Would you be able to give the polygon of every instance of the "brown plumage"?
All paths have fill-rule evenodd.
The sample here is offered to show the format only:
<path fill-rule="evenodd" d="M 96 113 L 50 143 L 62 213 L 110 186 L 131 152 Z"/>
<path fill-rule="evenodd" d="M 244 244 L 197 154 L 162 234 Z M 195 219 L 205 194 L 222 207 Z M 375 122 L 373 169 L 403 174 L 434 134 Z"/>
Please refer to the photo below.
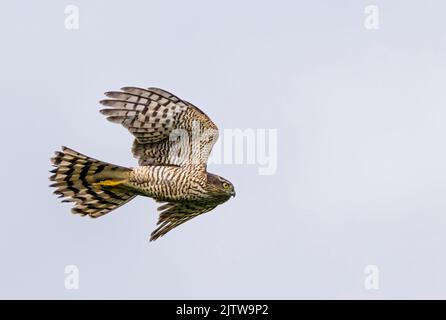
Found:
<path fill-rule="evenodd" d="M 157 229 L 152 232 L 150 240 L 155 240 L 179 225 L 201 214 L 208 212 L 235 195 L 234 187 L 228 180 L 207 172 L 206 165 L 209 155 L 218 136 L 218 129 L 205 113 L 187 101 L 182 100 L 170 93 L 158 88 L 147 88 L 125 87 L 120 90 L 104 93 L 108 98 L 99 102 L 107 108 L 100 110 L 109 121 L 121 124 L 131 132 L 135 138 L 132 149 L 134 157 L 138 159 L 139 167 L 127 168 L 110 164 L 91 158 L 66 147 L 62 147 L 62 151 L 58 151 L 52 161 L 55 168 L 50 179 L 55 182 L 50 186 L 56 188 L 55 193 L 64 198 L 63 202 L 74 202 L 73 213 L 95 218 L 104 215 L 131 200 L 137 195 L 150 197 L 159 202 L 168 202 L 157 208 L 160 213 Z"/>

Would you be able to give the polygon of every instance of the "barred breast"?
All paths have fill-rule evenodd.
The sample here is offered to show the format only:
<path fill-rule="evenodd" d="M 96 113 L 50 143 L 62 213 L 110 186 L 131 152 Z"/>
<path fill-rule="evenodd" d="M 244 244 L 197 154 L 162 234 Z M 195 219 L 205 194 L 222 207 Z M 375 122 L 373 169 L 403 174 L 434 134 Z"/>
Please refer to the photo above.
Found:
<path fill-rule="evenodd" d="M 203 195 L 204 189 L 202 178 L 196 175 L 191 174 L 190 170 L 181 167 L 171 166 L 140 166 L 142 167 L 137 167 L 132 170 L 129 181 L 130 187 L 141 195 L 147 196 L 162 201 L 186 201 L 194 199 Z"/>

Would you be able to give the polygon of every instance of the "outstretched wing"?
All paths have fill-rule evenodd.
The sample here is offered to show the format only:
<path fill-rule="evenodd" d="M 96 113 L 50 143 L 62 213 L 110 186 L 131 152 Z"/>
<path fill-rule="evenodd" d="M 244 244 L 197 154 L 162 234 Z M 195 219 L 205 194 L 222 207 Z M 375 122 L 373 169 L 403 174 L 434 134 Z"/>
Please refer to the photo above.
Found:
<path fill-rule="evenodd" d="M 101 113 L 107 116 L 108 121 L 122 124 L 126 128 L 136 137 L 132 149 L 133 154 L 139 161 L 139 165 L 177 165 L 184 166 L 190 164 L 206 165 L 209 155 L 218 136 L 218 129 L 208 116 L 195 106 L 162 89 L 156 88 L 145 89 L 133 87 L 125 87 L 118 91 L 105 92 L 105 96 L 111 99 L 105 99 L 99 102 L 108 108 L 102 109 Z"/>
<path fill-rule="evenodd" d="M 159 207 L 157 211 L 162 211 L 160 214 L 159 219 L 157 223 L 158 227 L 151 233 L 150 241 L 153 241 L 164 235 L 171 230 L 180 225 L 197 216 L 212 210 L 216 206 L 208 206 L 206 207 L 202 205 L 189 202 L 190 203 L 167 203 Z"/>

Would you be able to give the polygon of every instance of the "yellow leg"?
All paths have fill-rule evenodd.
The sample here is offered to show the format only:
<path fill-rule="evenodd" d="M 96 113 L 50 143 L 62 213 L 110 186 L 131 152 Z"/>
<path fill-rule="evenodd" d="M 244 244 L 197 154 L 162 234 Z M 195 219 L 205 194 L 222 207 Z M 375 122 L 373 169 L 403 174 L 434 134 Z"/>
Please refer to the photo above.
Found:
<path fill-rule="evenodd" d="M 104 186 L 113 187 L 121 184 L 125 182 L 126 180 L 115 181 L 113 180 L 105 180 L 95 183 L 92 184 L 95 186 Z"/>

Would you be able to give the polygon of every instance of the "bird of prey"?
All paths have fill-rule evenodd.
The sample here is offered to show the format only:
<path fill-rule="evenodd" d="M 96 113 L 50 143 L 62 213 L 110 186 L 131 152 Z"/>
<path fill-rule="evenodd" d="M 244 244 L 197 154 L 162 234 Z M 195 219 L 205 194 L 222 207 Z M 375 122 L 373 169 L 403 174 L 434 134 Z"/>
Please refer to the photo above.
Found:
<path fill-rule="evenodd" d="M 192 104 L 164 90 L 157 88 L 124 87 L 119 91 L 105 92 L 107 98 L 99 102 L 107 108 L 99 110 L 109 121 L 121 124 L 131 132 L 135 138 L 132 148 L 133 155 L 138 160 L 139 166 L 132 168 L 123 167 L 97 160 L 63 146 L 61 151 L 56 151 L 51 161 L 54 167 L 50 179 L 54 182 L 49 186 L 57 188 L 54 192 L 66 202 L 74 202 L 73 213 L 94 218 L 100 217 L 123 205 L 138 195 L 150 197 L 163 204 L 158 209 L 160 213 L 157 227 L 151 234 L 150 241 L 155 240 L 181 224 L 199 215 L 210 211 L 236 194 L 232 182 L 217 175 L 207 172 L 207 161 L 212 148 L 218 137 L 218 128 L 205 113 Z"/>

